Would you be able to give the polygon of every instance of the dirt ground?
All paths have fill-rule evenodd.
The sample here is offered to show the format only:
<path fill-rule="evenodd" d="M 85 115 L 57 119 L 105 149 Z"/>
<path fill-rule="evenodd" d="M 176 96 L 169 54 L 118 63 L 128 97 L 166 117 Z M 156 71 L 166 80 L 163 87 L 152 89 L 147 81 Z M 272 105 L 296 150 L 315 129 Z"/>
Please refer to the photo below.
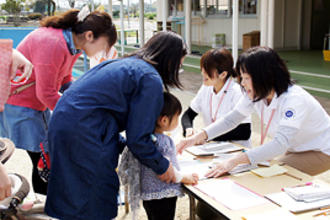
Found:
<path fill-rule="evenodd" d="M 202 82 L 200 74 L 185 72 L 180 75 L 180 78 L 184 86 L 184 90 L 174 89 L 170 91 L 179 98 L 182 103 L 184 111 L 189 105 L 191 100 L 195 94 L 198 90 Z M 14 154 L 10 159 L 5 165 L 8 171 L 14 173 L 18 173 L 28 178 L 31 184 L 31 163 L 25 151 L 21 150 L 16 150 Z M 185 220 L 189 218 L 189 200 L 187 196 L 178 199 L 176 213 L 176 219 L 181 220 Z M 252 142 L 254 147 L 260 138 L 258 126 L 260 122 L 254 115 L 252 118 L 253 123 L 253 127 Z M 125 214 L 124 206 L 119 206 L 117 219 L 121 220 L 125 220 L 132 219 L 132 213 Z M 330 115 L 330 99 L 318 98 L 317 98 Z M 330 170 L 318 176 L 322 179 L 330 183 Z M 141 207 L 137 215 L 137 219 L 141 220 L 147 219 L 143 208 Z M 202 128 L 203 126 L 201 118 L 198 116 L 194 122 L 197 128 Z M 180 141 L 181 130 L 181 126 L 177 130 L 174 140 L 176 142 Z"/>

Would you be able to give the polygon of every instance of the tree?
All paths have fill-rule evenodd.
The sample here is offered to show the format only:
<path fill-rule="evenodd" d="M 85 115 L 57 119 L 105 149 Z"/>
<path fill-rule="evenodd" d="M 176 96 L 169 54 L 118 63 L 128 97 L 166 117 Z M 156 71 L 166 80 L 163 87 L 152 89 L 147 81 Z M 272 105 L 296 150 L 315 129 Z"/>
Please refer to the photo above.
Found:
<path fill-rule="evenodd" d="M 2 9 L 6 11 L 10 14 L 16 14 L 21 12 L 22 7 L 22 3 L 26 2 L 24 1 L 26 0 L 5 0 L 7 1 L 3 4 L 2 5 Z"/>

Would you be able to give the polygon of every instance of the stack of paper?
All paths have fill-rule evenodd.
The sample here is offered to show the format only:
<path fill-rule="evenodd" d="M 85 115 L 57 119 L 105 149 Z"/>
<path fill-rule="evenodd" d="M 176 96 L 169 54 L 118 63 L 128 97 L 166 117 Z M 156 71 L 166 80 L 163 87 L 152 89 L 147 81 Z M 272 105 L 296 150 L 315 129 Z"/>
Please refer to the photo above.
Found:
<path fill-rule="evenodd" d="M 308 202 L 298 201 L 294 199 L 285 192 L 280 192 L 276 193 L 268 194 L 265 197 L 269 199 L 279 205 L 295 213 L 296 213 L 317 209 L 323 207 L 328 207 L 330 204 L 330 199 L 325 199 L 312 202 Z"/>
<path fill-rule="evenodd" d="M 284 191 L 290 196 L 294 199 L 298 201 L 308 202 L 312 202 L 326 199 L 330 199 L 330 188 L 322 187 L 321 187 L 317 185 L 310 185 L 306 186 L 303 186 L 287 188 L 284 188 Z"/>
<path fill-rule="evenodd" d="M 283 174 L 287 172 L 288 170 L 285 168 L 276 164 L 272 166 L 267 168 L 261 168 L 255 169 L 251 171 L 259 176 L 264 177 L 270 177 Z"/>
<path fill-rule="evenodd" d="M 220 142 L 216 143 L 210 143 L 202 145 L 198 145 L 187 148 L 186 151 L 187 151 L 196 156 L 209 156 L 221 154 L 231 152 L 242 150 L 242 147 L 237 146 L 232 144 L 228 142 Z"/>
<path fill-rule="evenodd" d="M 197 160 L 179 160 L 180 172 L 184 174 L 189 174 L 194 173 L 198 174 L 199 178 L 199 180 L 207 179 L 205 176 L 206 173 L 210 171 L 210 169 L 212 162 L 204 162 Z"/>
<path fill-rule="evenodd" d="M 251 170 L 255 169 L 259 167 L 257 165 L 245 164 L 240 164 L 230 171 L 229 170 L 229 174 L 233 175 L 236 174 L 248 171 L 253 171 Z"/>

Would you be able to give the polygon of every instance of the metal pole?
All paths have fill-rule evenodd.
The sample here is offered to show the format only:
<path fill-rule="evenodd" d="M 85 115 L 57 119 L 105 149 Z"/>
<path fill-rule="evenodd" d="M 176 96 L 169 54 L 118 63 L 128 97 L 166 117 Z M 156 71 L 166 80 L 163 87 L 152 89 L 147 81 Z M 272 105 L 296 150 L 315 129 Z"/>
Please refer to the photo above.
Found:
<path fill-rule="evenodd" d="M 125 42 L 124 35 L 124 22 L 123 7 L 123 0 L 120 0 L 120 16 L 121 32 L 121 55 L 124 56 L 124 40 Z"/>
<path fill-rule="evenodd" d="M 140 48 L 142 48 L 144 44 L 144 30 L 145 32 L 144 27 L 144 0 L 139 0 L 139 33 L 140 31 L 139 35 L 140 39 L 139 38 L 140 44 Z"/>
<path fill-rule="evenodd" d="M 232 4 L 233 9 L 232 26 L 232 52 L 234 63 L 236 63 L 238 56 L 238 25 L 239 13 L 238 0 L 233 0 L 233 6 Z"/>
<path fill-rule="evenodd" d="M 268 9 L 268 41 L 267 43 L 268 47 L 273 48 L 274 48 L 274 31 L 275 13 L 275 0 L 269 0 Z"/>
<path fill-rule="evenodd" d="M 130 4 L 129 0 L 127 0 L 127 14 L 128 28 L 130 28 L 130 18 L 129 20 L 130 14 Z"/>
<path fill-rule="evenodd" d="M 167 22 L 168 6 L 168 0 L 162 0 L 163 4 L 163 12 L 162 16 L 163 14 L 162 25 L 162 30 L 165 31 L 167 30 Z"/>
<path fill-rule="evenodd" d="M 112 18 L 113 16 L 113 9 L 112 0 L 108 0 L 108 7 L 109 13 L 111 16 Z"/>
<path fill-rule="evenodd" d="M 188 55 L 189 54 L 191 54 L 191 13 L 191 0 L 185 0 L 185 37 L 187 48 Z"/>
<path fill-rule="evenodd" d="M 268 15 L 268 0 L 261 0 L 260 2 L 261 4 L 260 17 L 260 30 L 261 28 L 260 45 L 262 46 L 266 46 L 267 44 L 267 33 Z"/>

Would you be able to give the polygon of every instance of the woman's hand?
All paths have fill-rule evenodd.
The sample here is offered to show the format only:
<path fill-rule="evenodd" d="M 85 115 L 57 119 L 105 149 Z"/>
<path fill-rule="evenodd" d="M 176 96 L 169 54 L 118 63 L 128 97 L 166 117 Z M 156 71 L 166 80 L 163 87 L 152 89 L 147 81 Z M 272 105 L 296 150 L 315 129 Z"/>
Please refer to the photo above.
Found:
<path fill-rule="evenodd" d="M 172 164 L 173 163 L 170 163 L 168 168 L 165 173 L 161 174 L 163 175 L 158 175 L 158 178 L 162 181 L 168 183 L 175 183 L 176 181 L 174 170 Z"/>
<path fill-rule="evenodd" d="M 25 78 L 28 79 L 31 75 L 33 66 L 31 62 L 24 57 L 20 52 L 14 49 L 13 50 L 12 55 L 11 74 L 11 79 L 14 79 L 16 75 L 16 73 L 18 69 L 22 71 L 23 72 L 21 76 L 16 80 L 18 82 Z"/>
<path fill-rule="evenodd" d="M 207 139 L 208 138 L 206 133 L 203 129 L 202 131 L 192 136 L 181 141 L 180 142 L 176 147 L 177 148 L 177 152 L 181 154 L 184 149 L 191 146 L 198 144 L 205 143 L 205 142 Z"/>
<path fill-rule="evenodd" d="M 6 171 L 4 166 L 3 166 L 1 162 L 0 163 L 0 200 L 2 200 L 10 196 L 11 196 L 11 182 Z"/>
<path fill-rule="evenodd" d="M 214 167 L 207 173 L 206 172 L 205 177 L 209 178 L 213 177 L 216 178 L 228 172 L 233 169 L 236 165 L 232 160 L 228 160 L 221 163 L 219 163 Z"/>
<path fill-rule="evenodd" d="M 205 177 L 209 178 L 213 177 L 216 178 L 230 171 L 237 166 L 237 165 L 246 163 L 250 163 L 250 161 L 246 153 L 241 153 L 236 156 L 221 163 L 219 163 L 207 173 L 206 172 Z"/>

